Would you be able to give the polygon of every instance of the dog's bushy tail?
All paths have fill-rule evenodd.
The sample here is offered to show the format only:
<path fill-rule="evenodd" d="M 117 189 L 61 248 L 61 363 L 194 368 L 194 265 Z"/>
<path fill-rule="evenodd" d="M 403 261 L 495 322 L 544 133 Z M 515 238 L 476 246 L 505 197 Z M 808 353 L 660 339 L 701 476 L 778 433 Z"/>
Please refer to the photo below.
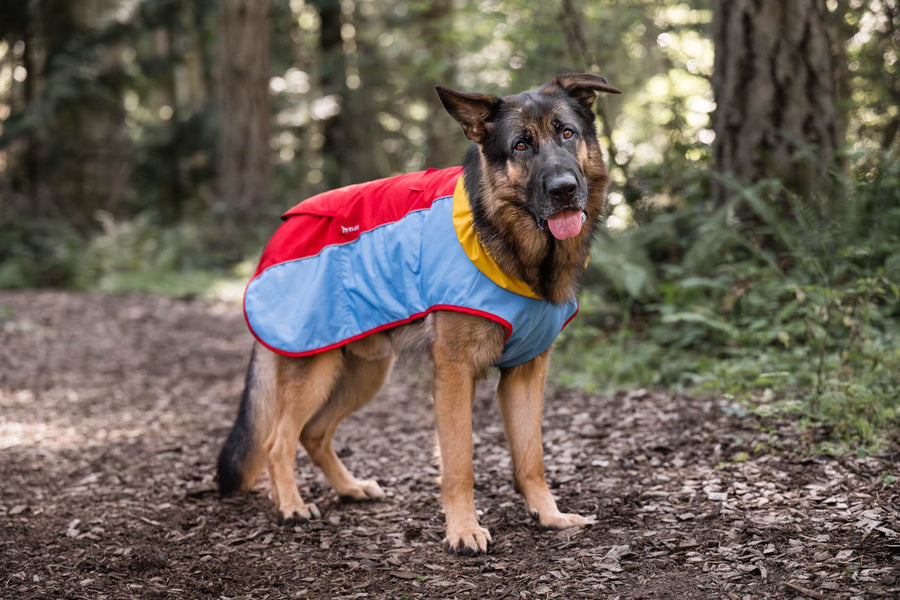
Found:
<path fill-rule="evenodd" d="M 275 403 L 275 363 L 274 354 L 262 349 L 257 344 L 252 352 L 238 414 L 232 429 L 218 457 L 217 470 L 217 480 L 220 493 L 228 494 L 251 487 L 257 478 L 265 463 L 264 444 L 271 430 Z"/>

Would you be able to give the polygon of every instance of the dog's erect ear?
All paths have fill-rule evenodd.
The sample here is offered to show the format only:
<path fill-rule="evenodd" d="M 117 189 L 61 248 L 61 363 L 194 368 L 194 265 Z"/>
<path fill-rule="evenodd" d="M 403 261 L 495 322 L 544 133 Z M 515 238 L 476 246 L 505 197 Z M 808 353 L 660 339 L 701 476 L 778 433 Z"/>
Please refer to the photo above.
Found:
<path fill-rule="evenodd" d="M 590 108 L 596 99 L 595 91 L 600 91 L 617 94 L 622 94 L 621 90 L 610 85 L 604 77 L 598 75 L 574 73 L 568 73 L 555 77 L 540 88 L 540 92 L 550 92 L 561 90 L 580 101 L 585 106 Z"/>
<path fill-rule="evenodd" d="M 483 142 L 490 128 L 490 122 L 494 119 L 502 101 L 497 96 L 478 94 L 470 94 L 456 91 L 440 86 L 434 86 L 444 107 L 461 125 L 466 136 L 471 140 L 479 144 Z"/>

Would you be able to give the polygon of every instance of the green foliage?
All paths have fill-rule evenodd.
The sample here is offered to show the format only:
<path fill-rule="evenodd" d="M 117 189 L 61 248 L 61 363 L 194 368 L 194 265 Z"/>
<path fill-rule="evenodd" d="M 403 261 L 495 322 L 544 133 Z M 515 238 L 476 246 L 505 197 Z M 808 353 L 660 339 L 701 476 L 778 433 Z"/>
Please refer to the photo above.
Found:
<path fill-rule="evenodd" d="M 247 272 L 237 273 L 244 265 L 229 269 L 223 267 L 228 261 L 219 254 L 222 247 L 210 226 L 202 227 L 192 221 L 171 225 L 162 225 L 147 212 L 127 221 L 117 221 L 108 213 L 100 213 L 102 232 L 92 237 L 77 255 L 78 259 L 74 272 L 73 287 L 96 289 L 109 292 L 147 292 L 178 296 L 204 296 L 224 280 L 247 277 Z"/>
<path fill-rule="evenodd" d="M 19 222 L 0 222 L 0 288 L 9 289 L 32 287 L 67 287 L 81 289 L 96 289 L 109 292 L 145 292 L 179 296 L 206 296 L 219 293 L 223 285 L 236 280 L 241 288 L 248 274 L 246 263 L 233 264 L 229 257 L 232 251 L 219 238 L 213 225 L 207 221 L 200 224 L 195 221 L 164 225 L 154 214 L 147 212 L 127 220 L 116 220 L 110 213 L 101 211 L 97 214 L 101 229 L 98 233 L 87 235 L 58 220 L 44 219 Z"/>
<path fill-rule="evenodd" d="M 845 42 L 846 60 L 841 61 L 845 66 L 852 101 L 846 104 L 852 109 L 847 112 L 848 129 L 858 138 L 859 144 L 869 148 L 898 151 L 900 146 L 900 115 L 897 108 L 900 104 L 900 87 L 897 76 L 900 65 L 896 51 L 900 44 L 900 5 L 894 0 L 879 2 L 860 2 L 842 3 L 841 10 L 835 10 L 832 36 L 838 43 Z"/>
<path fill-rule="evenodd" d="M 53 286 L 62 287 L 72 285 L 78 251 L 82 243 L 82 238 L 65 223 L 58 220 L 48 218 L 20 221 L 13 219 L 12 215 L 0 213 L 0 288 L 10 289 L 40 286 Z"/>
<path fill-rule="evenodd" d="M 834 438 L 849 444 L 877 445 L 898 422 L 900 407 L 900 282 L 900 161 L 891 155 L 855 156 L 854 172 L 865 172 L 844 197 L 803 203 L 770 180 L 740 190 L 733 200 L 714 209 L 695 201 L 685 210 L 645 214 L 637 227 L 609 233 L 595 243 L 580 316 L 563 336 L 556 357 L 566 371 L 562 381 L 594 389 L 640 384 L 691 386 L 711 393 L 730 394 L 758 410 L 799 411 L 808 422 L 828 425 Z M 791 208 L 787 211 L 772 211 L 772 197 L 782 198 Z M 739 213 L 754 215 L 751 226 L 738 218 Z"/>

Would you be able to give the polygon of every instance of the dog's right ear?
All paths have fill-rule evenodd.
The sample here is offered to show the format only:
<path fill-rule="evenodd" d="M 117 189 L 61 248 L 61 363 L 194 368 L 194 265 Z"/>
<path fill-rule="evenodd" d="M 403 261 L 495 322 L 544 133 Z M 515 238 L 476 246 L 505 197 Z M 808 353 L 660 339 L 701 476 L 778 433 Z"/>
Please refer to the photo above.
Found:
<path fill-rule="evenodd" d="M 490 123 L 494 119 L 502 101 L 498 96 L 478 94 L 470 94 L 456 91 L 440 86 L 434 86 L 444 107 L 461 125 L 466 136 L 471 140 L 479 144 L 483 143 L 490 130 Z"/>

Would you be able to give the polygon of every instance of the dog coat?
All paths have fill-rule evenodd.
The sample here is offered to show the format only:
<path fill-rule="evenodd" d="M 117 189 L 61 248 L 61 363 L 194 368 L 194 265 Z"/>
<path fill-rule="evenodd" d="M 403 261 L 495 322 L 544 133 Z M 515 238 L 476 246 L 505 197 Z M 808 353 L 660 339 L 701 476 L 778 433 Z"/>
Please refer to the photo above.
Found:
<path fill-rule="evenodd" d="M 283 215 L 283 222 L 270 241 L 244 294 L 244 312 L 250 330 L 260 343 L 276 353 L 289 356 L 306 356 L 336 348 L 376 332 L 411 322 L 436 310 L 451 310 L 480 316 L 502 324 L 508 333 L 498 367 L 509 367 L 527 362 L 544 352 L 577 311 L 575 299 L 557 305 L 541 299 L 522 281 L 503 272 L 481 244 L 475 232 L 461 167 L 406 174 L 325 192 L 297 204 Z"/>

